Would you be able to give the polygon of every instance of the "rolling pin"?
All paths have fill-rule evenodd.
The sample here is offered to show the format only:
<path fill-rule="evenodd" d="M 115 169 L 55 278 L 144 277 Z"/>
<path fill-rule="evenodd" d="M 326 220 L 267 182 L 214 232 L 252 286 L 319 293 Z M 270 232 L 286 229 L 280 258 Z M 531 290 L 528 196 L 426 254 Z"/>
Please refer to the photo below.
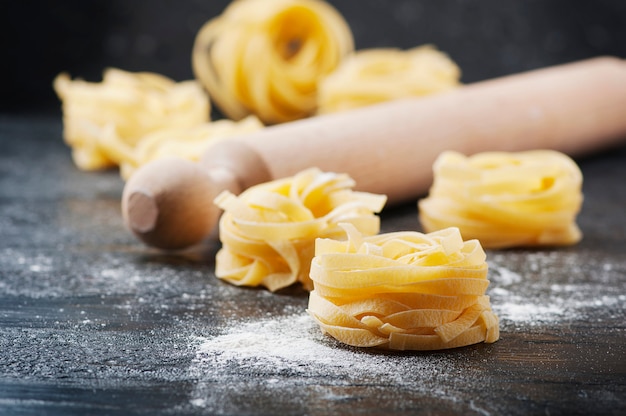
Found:
<path fill-rule="evenodd" d="M 212 201 L 224 189 L 237 194 L 255 184 L 293 175 L 309 167 L 317 167 L 324 171 L 348 173 L 356 182 L 358 190 L 387 195 L 389 204 L 413 200 L 426 193 L 432 181 L 432 163 L 443 150 L 455 150 L 468 155 L 485 151 L 520 151 L 534 149 L 554 149 L 575 157 L 614 146 L 626 138 L 626 61 L 612 57 L 599 57 L 583 61 L 545 68 L 466 85 L 449 92 L 418 99 L 405 99 L 344 112 L 320 116 L 269 127 L 249 135 L 222 141 L 209 148 L 199 163 L 171 158 L 158 160 L 144 165 L 126 183 L 122 198 L 122 213 L 127 227 L 146 244 L 163 249 L 182 249 L 200 242 L 212 232 L 221 213 Z"/>

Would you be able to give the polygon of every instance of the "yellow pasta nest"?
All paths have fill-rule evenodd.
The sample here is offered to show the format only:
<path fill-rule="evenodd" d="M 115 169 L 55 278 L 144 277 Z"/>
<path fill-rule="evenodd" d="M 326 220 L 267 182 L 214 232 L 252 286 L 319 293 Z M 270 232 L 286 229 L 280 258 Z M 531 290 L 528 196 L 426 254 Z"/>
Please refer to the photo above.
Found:
<path fill-rule="evenodd" d="M 221 15 L 205 24 L 197 34 L 192 57 L 194 72 L 210 94 L 213 101 L 230 118 L 239 119 L 249 114 L 256 114 L 264 123 L 279 123 L 309 116 L 315 111 L 318 80 L 335 69 L 343 57 L 354 49 L 351 31 L 343 18 L 332 6 L 321 0 L 240 0 L 232 2 Z"/>
<path fill-rule="evenodd" d="M 376 213 L 380 212 L 386 201 L 386 196 L 353 191 L 354 181 L 347 175 L 321 171 L 313 167 L 292 177 L 269 182 L 252 187 L 237 196 L 225 191 L 216 198 L 215 203 L 225 211 L 219 221 L 219 234 L 222 246 L 216 257 L 216 276 L 236 285 L 255 286 L 262 285 L 273 291 L 289 286 L 298 281 L 309 291 L 312 286 L 309 277 L 310 263 L 314 253 L 315 239 L 319 237 L 339 237 L 345 234 L 337 223 L 348 222 L 365 235 L 372 235 L 379 232 L 380 220 Z"/>
<path fill-rule="evenodd" d="M 492 343 L 499 339 L 498 317 L 491 311 L 489 299 L 485 292 L 488 285 L 486 256 L 479 242 L 474 240 L 464 242 L 458 229 L 451 228 L 428 234 L 413 232 L 398 232 L 365 237 L 349 224 L 341 224 L 348 236 L 347 242 L 330 239 L 318 239 L 315 248 L 315 256 L 312 261 L 310 275 L 315 287 L 310 294 L 308 311 L 323 331 L 343 343 L 358 347 L 375 347 L 399 350 L 435 350 L 459 347 L 482 342 Z"/>
<path fill-rule="evenodd" d="M 319 113 L 329 113 L 407 97 L 418 97 L 445 91 L 460 86 L 461 70 L 449 57 L 432 46 L 427 45 L 404 51 L 390 48 L 372 49 L 358 51 L 344 60 L 336 71 L 324 78 L 320 84 L 318 97 Z"/>
<path fill-rule="evenodd" d="M 111 68 L 104 71 L 102 83 L 94 83 L 81 80 L 71 80 L 67 74 L 60 74 L 54 81 L 54 87 L 58 96 L 62 100 L 64 128 L 64 139 L 72 148 L 73 161 L 82 170 L 95 170 L 117 166 L 121 162 L 119 153 L 111 150 L 111 146 L 102 146 L 103 138 L 114 136 L 128 146 L 133 147 L 147 134 L 166 128 L 185 128 L 197 125 L 208 121 L 210 109 L 209 100 L 202 88 L 196 81 L 188 81 L 177 83 L 166 77 L 153 73 L 133 73 Z"/>
<path fill-rule="evenodd" d="M 479 239 L 484 248 L 500 248 L 518 246 L 553 245 L 567 245 L 576 243 L 583 237 L 575 221 L 583 201 L 581 171 L 572 159 L 560 152 L 548 150 L 537 150 L 517 153 L 487 152 L 468 157 L 455 152 L 445 152 L 434 162 L 434 181 L 428 197 L 419 202 L 420 220 L 425 231 L 432 231 L 452 226 L 458 227 L 465 239 Z"/>

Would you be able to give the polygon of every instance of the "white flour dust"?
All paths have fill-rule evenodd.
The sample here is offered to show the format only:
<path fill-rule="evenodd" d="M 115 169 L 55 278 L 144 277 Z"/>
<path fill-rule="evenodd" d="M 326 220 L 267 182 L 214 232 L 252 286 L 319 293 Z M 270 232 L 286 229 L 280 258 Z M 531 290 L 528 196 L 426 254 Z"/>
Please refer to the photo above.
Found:
<path fill-rule="evenodd" d="M 327 345 L 321 332 L 312 319 L 305 313 L 297 315 L 250 322 L 234 327 L 228 333 L 209 339 L 200 339 L 201 343 L 197 349 L 195 363 L 199 365 L 209 364 L 213 367 L 227 367 L 237 364 L 247 366 L 267 367 L 269 363 L 272 368 L 296 370 L 304 363 L 308 365 L 322 365 L 331 364 L 336 367 L 341 366 L 353 368 L 363 363 L 355 359 L 354 352 Z"/>
<path fill-rule="evenodd" d="M 560 258 L 552 253 L 546 255 L 536 254 L 527 257 L 527 275 L 522 275 L 503 266 L 496 255 L 496 261 L 491 261 L 489 274 L 491 283 L 488 291 L 491 298 L 492 309 L 499 316 L 503 330 L 510 324 L 518 328 L 565 324 L 575 321 L 584 321 L 591 315 L 598 315 L 589 311 L 600 308 L 608 318 L 620 313 L 626 300 L 626 295 L 602 285 L 587 282 L 580 267 L 570 266 L 566 261 L 564 265 L 572 270 L 559 272 L 566 276 L 571 276 L 571 283 L 555 283 L 551 281 L 554 262 Z M 590 267 L 599 272 L 595 273 L 596 278 L 609 281 L 615 281 L 619 278 L 610 274 L 614 272 L 612 264 L 604 264 Z"/>
<path fill-rule="evenodd" d="M 324 400 L 339 401 L 346 399 L 336 392 L 347 386 L 361 385 L 384 386 L 396 386 L 448 402 L 465 403 L 467 398 L 461 396 L 467 381 L 459 377 L 455 369 L 455 354 L 428 354 L 416 355 L 358 349 L 347 347 L 322 334 L 316 323 L 304 312 L 292 316 L 268 318 L 231 326 L 224 334 L 209 338 L 199 338 L 195 340 L 195 358 L 188 369 L 189 375 L 199 381 L 191 395 L 190 404 L 195 407 L 209 408 L 216 413 L 229 413 L 232 409 L 219 409 L 219 405 L 230 402 L 223 397 L 232 397 L 236 402 L 239 393 L 253 391 L 290 401 L 293 388 L 297 386 L 307 386 L 309 394 Z"/>

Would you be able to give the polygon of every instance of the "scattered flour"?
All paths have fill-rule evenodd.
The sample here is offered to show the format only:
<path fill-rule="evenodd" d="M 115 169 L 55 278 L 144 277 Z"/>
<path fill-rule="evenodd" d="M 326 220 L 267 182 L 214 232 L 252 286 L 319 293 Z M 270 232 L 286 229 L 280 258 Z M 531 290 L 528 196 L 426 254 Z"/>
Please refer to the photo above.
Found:
<path fill-rule="evenodd" d="M 501 322 L 501 330 L 510 324 L 521 328 L 572 322 L 585 320 L 590 314 L 589 310 L 602 308 L 610 318 L 612 309 L 622 309 L 626 300 L 626 295 L 618 292 L 611 293 L 605 288 L 596 284 L 586 283 L 582 278 L 578 284 L 574 278 L 574 283 L 554 283 L 550 281 L 551 260 L 558 258 L 551 254 L 542 256 L 535 254 L 533 259 L 528 264 L 529 276 L 523 276 L 519 273 L 512 271 L 497 262 L 490 263 L 490 278 L 491 282 L 489 292 L 492 308 L 499 317 Z M 607 279 L 601 274 L 613 271 L 612 265 L 604 264 L 595 268 L 600 271 L 600 279 Z M 580 269 L 572 269 L 571 275 L 576 276 L 576 273 L 581 273 Z"/>
<path fill-rule="evenodd" d="M 563 317 L 565 312 L 562 307 L 555 305 L 541 305 L 530 303 L 507 302 L 494 305 L 491 307 L 501 320 L 519 323 L 525 323 L 529 325 L 537 325 L 556 321 Z"/>
<path fill-rule="evenodd" d="M 321 332 L 315 323 L 305 312 L 299 315 L 249 322 L 234 328 L 229 332 L 214 338 L 198 340 L 201 342 L 196 354 L 196 364 L 210 364 L 214 366 L 229 366 L 235 361 L 243 363 L 252 358 L 255 362 L 245 365 L 260 365 L 265 366 L 270 363 L 276 369 L 302 363 L 317 365 L 331 364 L 354 369 L 355 365 L 364 365 L 359 361 L 355 360 L 353 351 L 339 349 L 324 342 Z"/>
<path fill-rule="evenodd" d="M 520 274 L 503 267 L 490 264 L 490 271 L 489 278 L 492 282 L 497 283 L 498 287 L 507 286 L 518 283 L 522 282 L 524 280 Z"/>
<path fill-rule="evenodd" d="M 290 316 L 285 316 L 247 322 L 239 326 L 229 325 L 230 329 L 219 336 L 193 339 L 196 349 L 195 358 L 188 369 L 190 376 L 199 380 L 206 380 L 209 374 L 219 374 L 219 384 L 204 381 L 196 384 L 190 398 L 190 406 L 203 408 L 217 414 L 223 413 L 227 414 L 233 410 L 218 407 L 225 403 L 241 401 L 240 396 L 249 392 L 266 397 L 274 397 L 283 404 L 293 399 L 293 388 L 307 388 L 308 397 L 318 397 L 321 401 L 341 402 L 353 398 L 353 393 L 345 395 L 340 393 L 355 386 L 393 386 L 448 403 L 466 403 L 468 398 L 463 396 L 468 380 L 457 376 L 458 355 L 452 354 L 420 354 L 385 352 L 347 347 L 322 334 L 316 323 L 304 311 Z"/>

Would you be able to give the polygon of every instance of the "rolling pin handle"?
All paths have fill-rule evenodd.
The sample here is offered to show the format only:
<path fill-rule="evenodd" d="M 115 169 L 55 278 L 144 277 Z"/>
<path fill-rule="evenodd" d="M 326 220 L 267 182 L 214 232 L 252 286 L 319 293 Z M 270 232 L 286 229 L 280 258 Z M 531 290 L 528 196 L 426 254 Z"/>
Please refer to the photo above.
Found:
<path fill-rule="evenodd" d="M 270 180 L 269 172 L 265 164 L 255 151 L 243 143 L 227 140 L 213 145 L 198 164 L 181 158 L 166 158 L 154 161 L 139 168 L 127 182 L 122 197 L 122 214 L 127 228 L 147 245 L 168 250 L 182 249 L 199 243 L 212 232 L 218 221 L 220 210 L 213 202 L 217 195 L 225 189 L 237 195 L 249 187 Z"/>
<path fill-rule="evenodd" d="M 124 188 L 121 206 L 123 218 L 126 226 L 133 234 L 147 245 L 167 250 L 174 250 L 186 248 L 201 242 L 213 229 L 219 215 L 219 209 L 212 203 L 215 197 L 227 184 L 215 182 L 199 164 L 180 158 L 168 157 L 151 162 L 138 169 L 130 178 Z"/>

